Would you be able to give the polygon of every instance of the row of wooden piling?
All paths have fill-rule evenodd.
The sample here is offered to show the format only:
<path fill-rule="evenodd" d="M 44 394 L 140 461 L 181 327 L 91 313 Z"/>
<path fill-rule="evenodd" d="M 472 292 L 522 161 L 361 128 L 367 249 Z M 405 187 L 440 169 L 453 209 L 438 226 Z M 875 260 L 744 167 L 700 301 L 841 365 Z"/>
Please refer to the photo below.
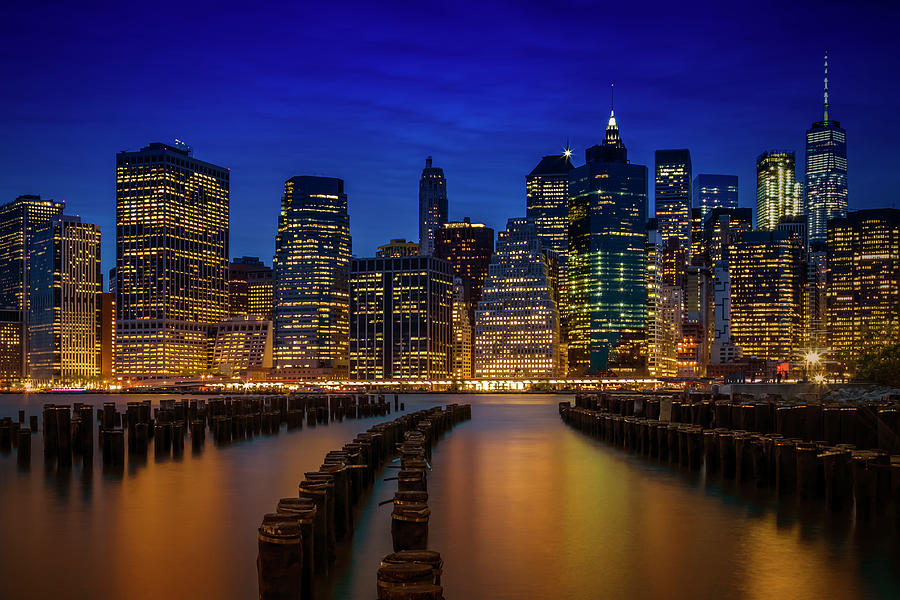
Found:
<path fill-rule="evenodd" d="M 151 440 L 155 458 L 181 457 L 188 437 L 194 452 L 202 449 L 208 430 L 217 445 L 223 445 L 261 435 L 276 435 L 284 424 L 288 430 L 327 425 L 330 421 L 388 415 L 392 407 L 384 395 L 351 394 L 331 395 L 302 394 L 289 396 L 243 396 L 190 400 L 161 400 L 159 407 L 153 408 L 150 400 L 128 402 L 123 413 L 114 402 L 106 402 L 94 412 L 93 405 L 78 403 L 72 405 L 44 404 L 42 411 L 44 467 L 70 468 L 75 460 L 80 460 L 86 468 L 92 467 L 94 451 L 94 414 L 97 422 L 97 445 L 102 455 L 104 467 L 117 468 L 124 466 L 126 446 L 130 457 L 142 459 L 147 456 Z M 38 415 L 29 416 L 29 427 L 25 427 L 25 410 L 19 410 L 17 422 L 10 417 L 0 418 L 0 454 L 17 449 L 18 465 L 28 469 L 31 462 L 31 434 L 38 431 Z M 399 398 L 394 395 L 394 408 L 399 409 Z"/>
<path fill-rule="evenodd" d="M 737 413 L 742 424 L 750 424 L 749 414 L 761 413 L 768 416 L 753 419 L 754 426 L 772 424 L 783 431 L 791 420 L 777 417 L 778 411 L 786 408 L 791 415 L 793 408 L 774 405 L 776 420 L 766 420 L 772 413 L 771 407 L 755 404 L 736 404 L 724 402 L 680 404 L 679 411 L 671 410 L 668 420 L 659 419 L 658 398 L 602 395 L 576 395 L 576 406 L 566 402 L 560 403 L 560 415 L 565 422 L 587 434 L 621 448 L 693 471 L 705 470 L 707 477 L 718 476 L 745 486 L 773 489 L 779 497 L 789 496 L 803 502 L 821 501 L 831 512 L 855 516 L 860 522 L 888 516 L 900 529 L 900 457 L 878 449 L 861 449 L 852 444 L 792 437 L 781 433 L 706 426 L 725 422 Z"/>
<path fill-rule="evenodd" d="M 327 573 L 336 557 L 336 543 L 351 538 L 354 528 L 354 509 L 370 486 L 381 467 L 404 442 L 406 433 L 416 429 L 423 420 L 445 423 L 464 414 L 456 409 L 434 407 L 373 426 L 340 449 L 327 453 L 319 471 L 305 473 L 298 487 L 298 497 L 280 499 L 276 505 L 276 511 L 265 515 L 258 531 L 258 554 L 257 561 L 259 597 L 265 600 L 295 598 L 309 599 L 315 597 L 315 581 Z"/>

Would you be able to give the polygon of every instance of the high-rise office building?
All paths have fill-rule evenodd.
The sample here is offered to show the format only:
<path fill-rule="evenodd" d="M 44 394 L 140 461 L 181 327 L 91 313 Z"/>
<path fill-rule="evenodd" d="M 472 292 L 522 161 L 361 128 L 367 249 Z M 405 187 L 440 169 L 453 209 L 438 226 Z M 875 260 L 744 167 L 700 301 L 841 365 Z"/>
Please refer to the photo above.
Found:
<path fill-rule="evenodd" d="M 379 246 L 375 257 L 388 258 L 408 256 L 415 256 L 419 255 L 419 244 L 414 242 L 408 241 L 404 239 L 391 239 L 389 243 Z"/>
<path fill-rule="evenodd" d="M 432 256 L 351 259 L 350 264 L 350 329 L 349 354 L 350 376 L 353 380 L 394 379 L 445 379 L 451 375 L 451 315 L 453 299 L 453 275 L 449 262 Z"/>
<path fill-rule="evenodd" d="M 99 377 L 101 364 L 101 303 L 102 283 L 100 249 L 100 231 L 98 226 L 81 222 L 79 217 L 56 217 L 48 225 L 35 233 L 30 260 L 29 376 L 33 380 L 48 382 L 84 381 Z"/>
<path fill-rule="evenodd" d="M 196 159 L 188 146 L 177 142 L 173 145 L 152 143 L 136 152 L 121 152 L 116 155 L 116 375 L 128 379 L 161 378 L 198 375 L 206 371 L 208 328 L 225 317 L 228 309 L 229 173 L 227 168 Z"/>
<path fill-rule="evenodd" d="M 690 218 L 692 183 L 692 171 L 690 153 L 686 148 L 677 150 L 657 150 L 655 154 L 655 213 L 664 250 L 667 246 L 669 238 L 677 238 L 680 248 L 688 251 L 690 246 Z"/>
<path fill-rule="evenodd" d="M 6 387 L 23 377 L 23 354 L 25 332 L 22 311 L 18 310 L 0 308 L 0 387 Z"/>
<path fill-rule="evenodd" d="M 665 284 L 662 275 L 663 264 L 661 242 L 656 219 L 649 219 L 647 227 L 647 350 L 648 374 L 653 377 L 674 377 L 677 373 L 677 344 L 681 337 L 681 330 L 683 307 L 683 294 L 681 288 Z"/>
<path fill-rule="evenodd" d="M 100 377 L 106 381 L 111 381 L 115 375 L 115 328 L 116 324 L 115 309 L 115 292 L 101 292 L 100 327 Z"/>
<path fill-rule="evenodd" d="M 748 208 L 717 208 L 710 211 L 704 222 L 703 231 L 703 251 L 709 255 L 709 263 L 714 265 L 723 260 L 727 261 L 730 250 L 740 239 L 743 234 L 752 230 L 752 210 Z"/>
<path fill-rule="evenodd" d="M 348 284 L 351 243 L 347 200 L 342 179 L 311 176 L 297 176 L 286 181 L 279 219 L 274 266 L 274 357 L 276 373 L 281 378 L 311 378 L 346 379 L 348 374 L 349 294 Z"/>
<path fill-rule="evenodd" d="M 754 231 L 743 234 L 741 240 L 730 250 L 729 271 L 731 283 L 731 328 L 734 343 L 742 348 L 744 355 L 775 361 L 793 360 L 799 348 L 801 328 L 801 285 L 802 277 L 797 248 L 786 231 Z"/>
<path fill-rule="evenodd" d="M 900 339 L 900 209 L 872 209 L 848 212 L 848 217 L 830 220 L 828 226 L 827 255 L 828 282 L 827 293 L 828 302 L 827 317 L 828 341 L 836 357 L 843 361 L 852 361 L 858 352 L 869 347 Z"/>
<path fill-rule="evenodd" d="M 544 249 L 556 252 L 559 263 L 558 273 L 559 307 L 561 323 L 561 335 L 565 339 L 567 332 L 568 281 L 567 272 L 568 240 L 568 190 L 569 174 L 574 167 L 571 161 L 571 150 L 567 149 L 562 155 L 544 156 L 538 164 L 526 177 L 526 216 L 534 220 L 538 237 Z"/>
<path fill-rule="evenodd" d="M 18 197 L 13 201 L 0 206 L 0 309 L 18 310 L 24 331 L 21 337 L 22 346 L 17 354 L 20 361 L 19 376 L 27 376 L 28 346 L 28 321 L 30 317 L 28 291 L 30 287 L 30 258 L 32 254 L 32 243 L 35 232 L 44 227 L 53 219 L 62 215 L 65 202 L 43 199 L 35 195 L 24 195 Z"/>
<path fill-rule="evenodd" d="M 830 219 L 846 217 L 848 206 L 846 131 L 841 127 L 839 122 L 829 118 L 828 79 L 828 61 L 825 55 L 825 66 L 823 120 L 814 122 L 811 128 L 806 131 L 806 169 L 805 210 L 808 220 L 810 242 L 824 242 L 827 238 L 827 224 Z"/>
<path fill-rule="evenodd" d="M 248 379 L 266 379 L 273 364 L 273 341 L 272 322 L 256 315 L 233 316 L 212 326 L 210 330 L 211 353 L 210 360 L 210 369 L 226 377 Z"/>
<path fill-rule="evenodd" d="M 474 311 L 467 297 L 465 285 L 460 277 L 454 277 L 451 321 L 452 325 L 451 374 L 452 379 L 470 379 L 473 375 L 473 362 L 472 358 L 474 337 L 473 317 Z"/>
<path fill-rule="evenodd" d="M 620 138 L 615 116 L 611 113 L 604 142 L 586 150 L 586 164 L 571 170 L 569 186 L 569 251 L 568 264 L 570 315 L 570 330 L 568 352 L 569 372 L 576 375 L 614 370 L 623 373 L 639 373 L 643 368 L 640 357 L 646 333 L 646 262 L 645 231 L 647 219 L 647 167 L 628 163 L 626 147 Z"/>
<path fill-rule="evenodd" d="M 682 285 L 684 302 L 683 319 L 681 326 L 681 336 L 678 346 L 678 376 L 695 377 L 705 376 L 709 359 L 710 343 L 712 336 L 713 307 L 710 301 L 712 297 L 712 273 L 704 265 L 690 265 L 685 270 Z"/>
<path fill-rule="evenodd" d="M 757 230 L 772 230 L 784 217 L 798 217 L 803 215 L 803 186 L 795 178 L 795 156 L 793 152 L 772 151 L 761 154 L 757 160 Z"/>
<path fill-rule="evenodd" d="M 481 300 L 475 313 L 474 377 L 485 378 L 550 378 L 558 376 L 561 367 L 559 351 L 559 316 L 553 293 L 549 262 L 538 239 L 534 221 L 528 218 L 514 218 L 508 220 L 506 231 L 499 232 L 496 251 L 491 261 Z"/>
<path fill-rule="evenodd" d="M 699 174 L 693 180 L 694 207 L 699 208 L 703 219 L 714 209 L 718 208 L 727 209 L 738 209 L 738 177 L 733 175 Z"/>
<path fill-rule="evenodd" d="M 229 297 L 229 316 L 257 316 L 267 320 L 271 320 L 273 307 L 273 274 L 272 269 L 261 262 L 258 257 L 251 257 L 245 256 L 233 260 L 229 265 L 228 293 Z"/>
<path fill-rule="evenodd" d="M 710 358 L 710 363 L 718 365 L 732 363 L 741 358 L 741 349 L 734 342 L 731 329 L 731 280 L 727 262 L 720 260 L 714 267 L 714 314 L 713 321 L 714 333 L 711 345 Z"/>
<path fill-rule="evenodd" d="M 432 166 L 432 157 L 428 156 L 419 183 L 419 251 L 421 255 L 427 256 L 432 254 L 434 250 L 435 231 L 448 220 L 448 206 L 446 182 L 442 168 Z"/>

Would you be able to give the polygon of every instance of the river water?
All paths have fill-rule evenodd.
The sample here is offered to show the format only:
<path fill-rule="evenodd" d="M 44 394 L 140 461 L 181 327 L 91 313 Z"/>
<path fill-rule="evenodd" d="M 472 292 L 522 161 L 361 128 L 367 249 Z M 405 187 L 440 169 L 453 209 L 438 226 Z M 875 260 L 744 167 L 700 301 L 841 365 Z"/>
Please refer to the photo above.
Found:
<path fill-rule="evenodd" d="M 566 396 L 543 395 L 425 396 L 403 396 L 408 411 L 449 402 L 471 402 L 472 420 L 456 426 L 435 448 L 428 483 L 431 515 L 429 547 L 443 554 L 446 599 L 601 598 L 900 598 L 900 554 L 897 537 L 883 527 L 854 525 L 759 493 L 752 494 L 609 447 L 563 425 L 556 404 Z M 187 443 L 183 459 L 154 459 L 152 448 L 144 464 L 128 461 L 122 475 L 104 474 L 97 450 L 93 470 L 76 465 L 69 471 L 44 470 L 40 434 L 33 437 L 31 470 L 17 469 L 15 453 L 0 457 L 0 598 L 186 598 L 247 599 L 256 597 L 256 528 L 264 513 L 273 511 L 278 498 L 295 495 L 304 471 L 317 470 L 327 450 L 335 449 L 380 420 L 370 417 L 216 447 L 210 438 L 196 456 Z M 353 540 L 342 547 L 331 577 L 319 587 L 321 598 L 374 599 L 375 575 L 380 557 L 390 551 L 390 505 L 378 507 L 376 502 L 390 498 L 397 482 L 379 481 L 360 507 Z M 43 403 L 125 401 L 149 398 L 154 402 L 175 396 L 32 396 L 0 395 L 0 416 L 15 416 L 18 407 L 39 415 Z"/>

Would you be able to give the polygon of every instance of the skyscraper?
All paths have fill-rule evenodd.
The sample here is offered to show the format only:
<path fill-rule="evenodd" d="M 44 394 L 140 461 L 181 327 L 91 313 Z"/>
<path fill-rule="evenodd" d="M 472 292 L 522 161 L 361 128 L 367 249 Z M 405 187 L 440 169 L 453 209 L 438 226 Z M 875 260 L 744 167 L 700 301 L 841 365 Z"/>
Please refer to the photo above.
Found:
<path fill-rule="evenodd" d="M 0 385 L 7 386 L 23 377 L 23 359 L 22 354 L 24 350 L 24 321 L 22 311 L 9 309 L 0 309 Z"/>
<path fill-rule="evenodd" d="M 451 307 L 453 300 L 453 277 L 451 267 L 447 261 L 431 256 L 350 259 L 350 320 L 349 357 L 350 377 L 355 380 L 392 379 L 444 379 L 451 375 Z"/>
<path fill-rule="evenodd" d="M 453 293 L 451 322 L 452 326 L 451 339 L 452 343 L 451 354 L 451 378 L 456 379 L 470 379 L 473 375 L 473 352 L 474 334 L 473 319 L 474 311 L 470 303 L 467 299 L 465 285 L 460 277 L 453 277 Z"/>
<path fill-rule="evenodd" d="M 434 241 L 435 231 L 448 220 L 448 207 L 446 181 L 442 168 L 432 167 L 432 157 L 428 156 L 419 183 L 419 254 L 426 256 L 431 255 L 434 250 Z"/>
<path fill-rule="evenodd" d="M 681 329 L 683 314 L 683 293 L 681 288 L 664 283 L 662 273 L 663 266 L 661 242 L 656 219 L 649 219 L 647 227 L 647 340 L 648 374 L 653 377 L 674 377 L 677 373 L 677 344 L 681 337 Z"/>
<path fill-rule="evenodd" d="M 22 346 L 18 353 L 20 363 L 19 372 L 21 376 L 27 375 L 29 302 L 28 293 L 30 286 L 30 258 L 32 254 L 32 243 L 35 232 L 44 227 L 53 219 L 61 215 L 65 205 L 64 201 L 42 200 L 38 195 L 23 195 L 0 207 L 0 307 L 17 311 L 21 318 L 21 326 L 24 333 L 21 337 Z"/>
<path fill-rule="evenodd" d="M 827 256 L 828 280 L 827 295 L 828 303 L 827 314 L 828 342 L 839 360 L 852 361 L 858 352 L 868 347 L 900 339 L 900 209 L 873 209 L 848 212 L 847 217 L 831 220 L 828 225 Z"/>
<path fill-rule="evenodd" d="M 470 335 L 474 336 L 474 331 L 471 326 L 475 318 L 475 310 L 482 296 L 482 290 L 494 250 L 494 230 L 481 223 L 474 223 L 467 217 L 461 222 L 445 223 L 435 231 L 434 256 L 449 261 L 453 275 L 461 280 L 464 297 L 463 301 L 468 310 L 466 319 L 469 323 Z M 461 324 L 454 329 L 465 328 L 465 324 Z M 470 371 L 466 378 L 473 376 Z M 471 338 L 470 345 L 475 340 Z"/>
<path fill-rule="evenodd" d="M 586 150 L 586 164 L 571 170 L 569 186 L 569 258 L 568 268 L 570 303 L 569 372 L 573 374 L 602 373 L 611 370 L 634 373 L 641 370 L 635 350 L 644 341 L 646 317 L 646 264 L 645 231 L 647 219 L 647 167 L 628 163 L 626 147 L 621 140 L 615 118 L 611 111 L 604 142 Z"/>
<path fill-rule="evenodd" d="M 808 220 L 810 242 L 826 241 L 827 235 L 827 222 L 832 219 L 845 217 L 848 209 L 847 157 L 846 138 L 846 131 L 841 127 L 839 122 L 829 118 L 828 81 L 828 65 L 826 53 L 824 87 L 823 120 L 813 123 L 812 127 L 806 131 L 806 171 L 805 210 Z"/>
<path fill-rule="evenodd" d="M 757 229 L 772 230 L 784 217 L 797 217 L 803 215 L 802 196 L 802 184 L 795 179 L 795 156 L 793 152 L 784 152 L 772 151 L 761 154 L 757 160 Z"/>
<path fill-rule="evenodd" d="M 686 148 L 677 150 L 657 150 L 655 154 L 655 212 L 663 248 L 667 247 L 669 238 L 678 238 L 680 248 L 689 251 L 691 237 L 690 222 L 692 171 L 690 153 Z"/>
<path fill-rule="evenodd" d="M 752 230 L 752 210 L 748 208 L 716 208 L 709 213 L 704 221 L 703 236 L 704 252 L 709 254 L 710 264 L 714 266 L 719 262 L 723 260 L 727 262 L 731 248 L 738 242 L 743 234 Z"/>
<path fill-rule="evenodd" d="M 249 257 L 245 256 L 233 260 L 229 265 L 229 280 L 228 284 L 229 304 L 229 316 L 257 316 L 267 320 L 271 320 L 273 307 L 273 274 L 272 269 L 261 262 L 258 257 Z"/>
<path fill-rule="evenodd" d="M 274 266 L 274 357 L 276 374 L 283 378 L 321 378 L 344 379 L 348 376 L 349 295 L 348 283 L 351 242 L 347 201 L 343 179 L 309 176 L 297 176 L 286 181 L 279 219 Z"/>
<path fill-rule="evenodd" d="M 496 251 L 491 261 L 481 300 L 475 313 L 474 377 L 489 378 L 550 378 L 558 376 L 561 365 L 559 353 L 559 316 L 553 293 L 549 264 L 538 239 L 534 222 L 527 218 L 508 219 L 507 229 L 499 234 Z"/>
<path fill-rule="evenodd" d="M 116 157 L 116 325 L 116 375 L 130 379 L 198 375 L 207 369 L 208 327 L 224 318 L 228 311 L 229 173 L 227 168 L 196 159 L 188 146 L 176 141 L 175 145 L 152 143 L 136 152 L 120 152 Z"/>
<path fill-rule="evenodd" d="M 694 207 L 701 209 L 701 217 L 705 218 L 714 208 L 734 209 L 738 208 L 738 177 L 731 175 L 705 174 L 698 174 L 694 179 L 693 185 Z"/>
<path fill-rule="evenodd" d="M 391 239 L 389 243 L 379 246 L 375 257 L 385 258 L 409 256 L 415 256 L 419 255 L 419 244 L 414 242 L 408 241 L 404 239 Z"/>
<path fill-rule="evenodd" d="M 30 268 L 29 373 L 32 380 L 47 382 L 85 381 L 99 376 L 101 364 L 101 301 L 102 285 L 99 226 L 83 223 L 79 217 L 56 217 L 34 235 Z"/>
<path fill-rule="evenodd" d="M 796 247 L 787 231 L 752 231 L 744 234 L 730 252 L 729 269 L 731 284 L 731 328 L 734 343 L 741 347 L 745 355 L 777 361 L 794 359 L 799 347 L 801 328 L 801 289 L 802 273 Z"/>

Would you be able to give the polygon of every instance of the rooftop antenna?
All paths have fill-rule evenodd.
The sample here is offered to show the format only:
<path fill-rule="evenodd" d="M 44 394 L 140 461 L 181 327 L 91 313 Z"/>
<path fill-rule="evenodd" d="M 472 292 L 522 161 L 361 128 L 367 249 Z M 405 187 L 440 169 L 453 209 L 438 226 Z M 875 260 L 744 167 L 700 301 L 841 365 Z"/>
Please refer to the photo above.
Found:
<path fill-rule="evenodd" d="M 610 83 L 611 93 L 611 116 L 614 116 L 614 83 Z"/>
<path fill-rule="evenodd" d="M 568 135 L 567 137 L 564 151 L 563 155 L 567 158 L 572 156 L 572 150 L 570 145 Z"/>
<path fill-rule="evenodd" d="M 827 122 L 828 120 L 828 109 L 829 105 L 828 98 L 828 53 L 826 49 L 824 60 L 824 121 Z"/>

